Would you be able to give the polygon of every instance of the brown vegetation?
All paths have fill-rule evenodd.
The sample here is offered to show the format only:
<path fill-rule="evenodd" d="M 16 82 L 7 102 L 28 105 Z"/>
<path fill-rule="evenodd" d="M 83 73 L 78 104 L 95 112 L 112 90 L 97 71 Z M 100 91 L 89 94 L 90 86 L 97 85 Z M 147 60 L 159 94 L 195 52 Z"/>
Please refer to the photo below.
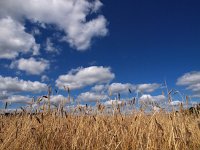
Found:
<path fill-rule="evenodd" d="M 101 112 L 96 115 L 76 115 L 69 113 L 60 113 L 59 116 L 57 112 L 45 112 L 32 115 L 25 112 L 18 114 L 6 116 L 4 115 L 0 116 L 0 149 L 24 149 L 28 150 L 31 149 L 35 150 L 44 149 L 50 150 L 59 149 L 87 149 L 91 150 L 102 149 L 121 149 L 126 150 L 135 149 L 173 149 L 177 150 L 181 149 L 196 150 L 200 149 L 200 119 L 199 114 L 191 115 L 183 113 L 152 112 L 152 113 L 148 115 L 141 111 L 133 113 L 132 115 L 123 115 L 118 111 L 117 113 L 110 115 L 101 115 L 102 109 Z"/>

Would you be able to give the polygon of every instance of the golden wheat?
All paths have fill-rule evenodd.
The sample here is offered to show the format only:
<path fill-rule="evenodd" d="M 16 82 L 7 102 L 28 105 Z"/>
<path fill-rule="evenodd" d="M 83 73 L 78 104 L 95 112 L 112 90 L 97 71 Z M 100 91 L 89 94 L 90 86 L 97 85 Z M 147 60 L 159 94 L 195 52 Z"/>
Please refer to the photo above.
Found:
<path fill-rule="evenodd" d="M 52 112 L 46 112 L 34 114 L 31 114 L 23 112 L 19 114 L 4 116 L 6 115 L 1 115 L 0 120 L 0 149 L 8 149 L 12 150 L 16 149 L 35 150 L 45 149 L 49 150 L 60 149 L 78 149 L 82 150 L 89 149 L 87 150 L 106 149 L 121 149 L 125 150 L 136 149 L 178 149 L 192 149 L 196 150 L 200 149 L 200 129 L 199 125 L 200 120 L 199 115 L 190 115 L 182 113 L 170 113 L 162 112 L 158 113 L 154 112 L 148 115 L 143 112 L 138 112 L 131 115 L 123 115 L 118 112 L 113 115 L 104 115 L 100 113 L 97 115 L 86 115 L 82 114 L 76 115 L 69 113 L 65 113 L 61 116 L 56 111 Z M 101 113 L 102 109 L 100 109 Z"/>

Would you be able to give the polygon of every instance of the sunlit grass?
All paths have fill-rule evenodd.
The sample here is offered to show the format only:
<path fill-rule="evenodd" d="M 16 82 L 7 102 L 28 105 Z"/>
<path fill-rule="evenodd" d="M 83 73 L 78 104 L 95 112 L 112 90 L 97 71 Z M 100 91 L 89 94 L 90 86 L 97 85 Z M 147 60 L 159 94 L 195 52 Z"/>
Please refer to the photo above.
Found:
<path fill-rule="evenodd" d="M 107 110 L 98 106 L 94 112 L 88 115 L 83 112 L 88 108 L 78 109 L 80 113 L 75 115 L 71 112 L 66 112 L 61 109 L 58 110 L 44 111 L 34 114 L 24 111 L 20 113 L 5 115 L 1 115 L 0 120 L 0 149 L 45 149 L 51 150 L 56 149 L 91 149 L 89 150 L 98 149 L 154 149 L 192 149 L 196 150 L 200 149 L 200 117 L 198 113 L 191 114 L 187 111 L 179 112 L 174 112 L 168 113 L 163 111 L 157 112 L 152 112 L 147 114 L 142 111 L 136 111 L 130 115 L 124 115 L 120 112 L 119 108 L 112 111 L 115 113 L 106 115 L 102 113 Z"/>

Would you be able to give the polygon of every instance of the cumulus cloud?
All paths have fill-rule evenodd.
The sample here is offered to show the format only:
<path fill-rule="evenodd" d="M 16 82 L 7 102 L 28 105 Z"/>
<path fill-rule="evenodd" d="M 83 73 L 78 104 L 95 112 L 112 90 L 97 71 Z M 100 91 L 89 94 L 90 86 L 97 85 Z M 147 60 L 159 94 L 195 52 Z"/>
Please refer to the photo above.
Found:
<path fill-rule="evenodd" d="M 47 89 L 47 85 L 43 83 L 41 83 L 37 81 L 31 82 L 33 81 L 27 81 L 20 79 L 19 80 L 16 76 L 15 78 L 9 77 L 4 77 L 0 75 L 0 91 L 13 92 L 29 92 L 38 93 L 44 91 L 48 90 Z"/>
<path fill-rule="evenodd" d="M 20 23 L 16 21 L 9 17 L 5 17 L 7 18 L 0 19 L 0 58 L 11 59 L 12 59 L 18 56 L 20 52 L 21 53 L 25 53 L 33 51 L 31 52 L 35 55 L 37 55 L 39 52 L 39 45 L 35 43 L 35 40 L 33 36 L 32 35 L 25 32 L 25 27 Z M 0 8 L 1 10 L 1 5 Z"/>
<path fill-rule="evenodd" d="M 69 42 L 70 46 L 75 48 L 78 50 L 85 50 L 90 47 L 92 39 L 95 37 L 99 37 L 106 36 L 108 32 L 107 25 L 107 21 L 103 15 L 98 15 L 97 12 L 101 9 L 102 3 L 98 0 L 89 1 L 87 0 L 30 0 L 26 1 L 22 0 L 0 0 L 0 18 L 10 16 L 16 20 L 22 20 L 25 18 L 37 22 L 44 24 L 53 24 L 66 34 L 63 40 Z M 86 18 L 95 12 L 96 16 L 89 20 Z"/>
<path fill-rule="evenodd" d="M 177 79 L 177 85 L 183 86 L 187 86 L 187 89 L 192 91 L 193 92 L 193 96 L 191 97 L 200 97 L 200 72 L 198 71 L 194 72 L 190 72 L 185 74 Z"/>
<path fill-rule="evenodd" d="M 135 90 L 135 86 L 129 83 L 124 84 L 120 83 L 112 83 L 109 87 L 109 92 L 113 93 L 111 94 L 122 93 L 128 93 L 130 89 L 131 91 Z"/>
<path fill-rule="evenodd" d="M 32 58 L 26 59 L 22 58 L 18 60 L 12 62 L 10 66 L 10 68 L 14 68 L 18 69 L 22 71 L 24 71 L 29 74 L 35 75 L 39 75 L 45 71 L 45 70 L 49 69 L 50 64 L 48 63 L 50 62 L 44 59 L 43 59 L 35 60 L 37 59 L 30 57 Z"/>
<path fill-rule="evenodd" d="M 100 94 L 92 92 L 84 92 L 86 93 L 82 93 L 76 98 L 79 100 L 87 102 L 95 102 L 99 100 L 103 100 L 108 99 L 108 96 L 104 94 Z"/>
<path fill-rule="evenodd" d="M 56 81 L 56 86 L 62 89 L 65 86 L 70 88 L 71 89 L 79 89 L 88 86 L 96 84 L 107 83 L 114 79 L 115 75 L 112 73 L 110 68 L 109 67 L 95 66 L 90 66 L 92 67 L 82 68 L 72 69 L 72 70 L 67 73 L 69 74 L 64 75 L 60 75 Z"/>

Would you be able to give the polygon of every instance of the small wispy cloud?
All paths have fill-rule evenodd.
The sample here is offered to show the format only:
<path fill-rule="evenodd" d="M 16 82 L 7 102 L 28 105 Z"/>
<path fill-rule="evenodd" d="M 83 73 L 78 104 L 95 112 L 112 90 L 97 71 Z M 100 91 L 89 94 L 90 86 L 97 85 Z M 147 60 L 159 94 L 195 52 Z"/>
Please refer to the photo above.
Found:
<path fill-rule="evenodd" d="M 45 82 L 49 81 L 49 77 L 46 75 L 42 75 L 41 78 L 41 82 Z"/>
<path fill-rule="evenodd" d="M 161 87 L 161 85 L 156 83 L 150 83 L 146 84 L 140 84 L 136 85 L 136 88 L 138 92 L 150 93 L 153 92 Z"/>
<path fill-rule="evenodd" d="M 59 54 L 59 49 L 56 48 L 50 38 L 47 38 L 45 46 L 46 46 L 45 49 L 48 53 L 55 53 Z"/>
<path fill-rule="evenodd" d="M 188 90 L 191 90 L 193 93 L 192 97 L 200 97 L 200 71 L 192 71 L 194 72 L 190 72 L 185 74 L 177 79 L 177 83 L 176 84 L 180 86 L 186 86 L 187 91 Z"/>

